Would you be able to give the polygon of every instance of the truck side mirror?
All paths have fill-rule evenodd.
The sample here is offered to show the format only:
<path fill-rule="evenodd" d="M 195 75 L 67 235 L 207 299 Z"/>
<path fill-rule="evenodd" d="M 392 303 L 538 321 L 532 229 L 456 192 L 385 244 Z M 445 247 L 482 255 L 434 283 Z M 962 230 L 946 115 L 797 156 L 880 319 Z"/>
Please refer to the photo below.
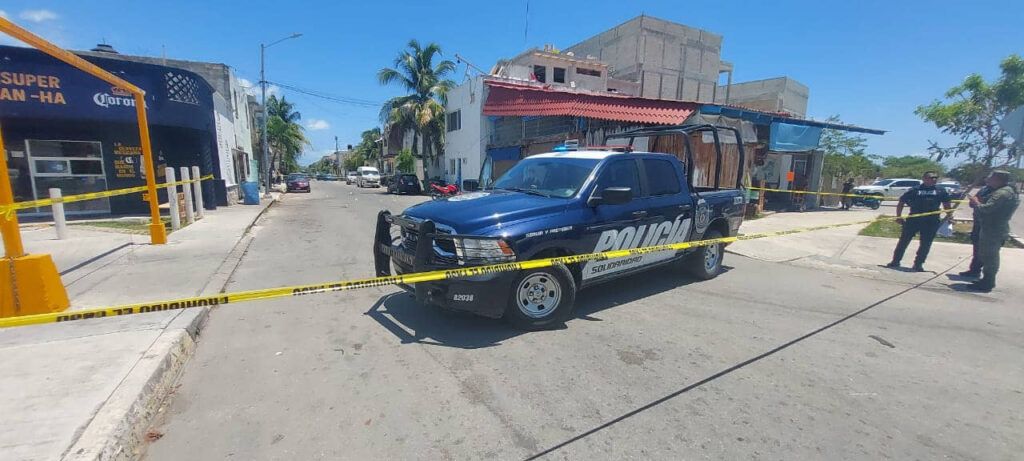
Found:
<path fill-rule="evenodd" d="M 588 201 L 588 205 L 593 206 L 602 204 L 613 205 L 619 205 L 629 203 L 633 198 L 632 189 L 628 187 L 609 187 L 602 190 L 600 196 L 593 196 Z"/>

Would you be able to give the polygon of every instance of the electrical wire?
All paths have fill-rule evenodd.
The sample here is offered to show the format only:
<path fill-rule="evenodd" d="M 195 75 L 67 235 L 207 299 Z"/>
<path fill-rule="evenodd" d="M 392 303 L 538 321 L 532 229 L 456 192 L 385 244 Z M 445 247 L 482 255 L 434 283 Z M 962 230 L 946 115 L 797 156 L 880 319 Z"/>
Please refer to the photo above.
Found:
<path fill-rule="evenodd" d="M 272 84 L 284 89 L 337 103 L 365 107 L 379 107 L 383 104 L 381 102 L 354 98 L 337 95 L 332 94 L 316 90 L 307 89 L 286 84 L 279 82 L 272 82 L 268 81 L 268 84 Z"/>

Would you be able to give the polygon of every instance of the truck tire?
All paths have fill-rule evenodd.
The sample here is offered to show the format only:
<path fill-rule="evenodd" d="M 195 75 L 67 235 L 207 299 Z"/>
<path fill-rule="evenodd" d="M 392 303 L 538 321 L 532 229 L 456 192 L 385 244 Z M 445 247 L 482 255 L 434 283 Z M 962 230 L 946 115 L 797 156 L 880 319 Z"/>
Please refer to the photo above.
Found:
<path fill-rule="evenodd" d="M 517 328 L 528 330 L 538 330 L 547 329 L 564 323 L 571 315 L 576 293 L 576 284 L 573 275 L 565 265 L 560 264 L 549 267 L 523 271 L 514 280 L 504 317 Z"/>
<path fill-rule="evenodd" d="M 708 280 L 716 277 L 721 273 L 724 254 L 724 245 L 720 243 L 712 245 L 703 246 L 689 256 L 686 262 L 686 267 L 687 271 L 700 280 Z M 711 239 L 721 238 L 722 234 L 715 230 L 709 230 L 704 235 L 702 239 L 706 240 Z"/>

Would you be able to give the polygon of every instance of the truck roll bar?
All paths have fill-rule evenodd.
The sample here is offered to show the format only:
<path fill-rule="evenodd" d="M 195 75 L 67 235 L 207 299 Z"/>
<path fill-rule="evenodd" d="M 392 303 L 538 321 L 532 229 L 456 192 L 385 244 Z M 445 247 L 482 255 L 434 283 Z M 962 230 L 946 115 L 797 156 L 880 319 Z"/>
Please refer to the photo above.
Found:
<path fill-rule="evenodd" d="M 680 125 L 644 128 L 622 132 L 605 136 L 604 144 L 608 144 L 609 139 L 628 139 L 631 148 L 635 138 L 677 134 L 683 136 L 686 161 L 689 166 L 687 170 L 687 181 L 693 185 L 693 174 L 695 162 L 693 156 L 693 152 L 690 142 L 690 134 L 708 131 L 713 134 L 716 153 L 716 175 L 714 179 L 714 188 L 719 190 L 722 170 L 722 152 L 718 130 L 728 130 L 734 133 L 738 148 L 739 162 L 736 184 L 736 189 L 743 189 L 743 172 L 745 164 L 745 153 L 743 141 L 739 129 L 733 127 L 707 124 L 693 124 L 689 125 Z"/>

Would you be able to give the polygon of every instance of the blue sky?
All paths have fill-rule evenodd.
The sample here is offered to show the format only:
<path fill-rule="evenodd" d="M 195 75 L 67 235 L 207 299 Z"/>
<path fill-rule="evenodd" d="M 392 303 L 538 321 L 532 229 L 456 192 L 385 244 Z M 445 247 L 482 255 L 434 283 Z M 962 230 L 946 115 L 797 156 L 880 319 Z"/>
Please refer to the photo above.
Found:
<path fill-rule="evenodd" d="M 282 43 L 268 50 L 267 80 L 360 100 L 381 101 L 398 94 L 398 89 L 378 86 L 375 71 L 389 64 L 410 38 L 440 43 L 449 58 L 456 52 L 486 70 L 499 58 L 512 56 L 529 47 L 551 43 L 563 48 L 643 13 L 724 35 L 723 58 L 735 64 L 735 82 L 787 75 L 810 86 L 809 116 L 820 119 L 838 113 L 847 122 L 891 131 L 883 136 L 869 136 L 869 152 L 884 155 L 923 154 L 929 139 L 948 139 L 912 114 L 916 106 L 930 101 L 974 71 L 994 78 L 999 60 L 1012 53 L 1024 53 L 1024 17 L 1018 1 L 959 2 L 941 1 L 815 1 L 715 2 L 711 9 L 703 2 L 595 0 L 573 3 L 532 0 L 526 37 L 526 0 L 497 2 L 461 1 L 287 2 L 273 1 L 28 1 L 3 1 L 0 8 L 7 17 L 69 49 L 87 49 L 104 40 L 123 53 L 229 63 L 242 78 L 258 81 L 258 45 L 300 31 L 303 37 Z M 334 135 L 343 145 L 356 142 L 361 131 L 377 124 L 377 108 L 344 105 L 283 91 L 302 113 L 313 146 L 302 162 L 312 162 L 334 147 Z M 464 65 L 453 78 L 461 82 Z"/>

